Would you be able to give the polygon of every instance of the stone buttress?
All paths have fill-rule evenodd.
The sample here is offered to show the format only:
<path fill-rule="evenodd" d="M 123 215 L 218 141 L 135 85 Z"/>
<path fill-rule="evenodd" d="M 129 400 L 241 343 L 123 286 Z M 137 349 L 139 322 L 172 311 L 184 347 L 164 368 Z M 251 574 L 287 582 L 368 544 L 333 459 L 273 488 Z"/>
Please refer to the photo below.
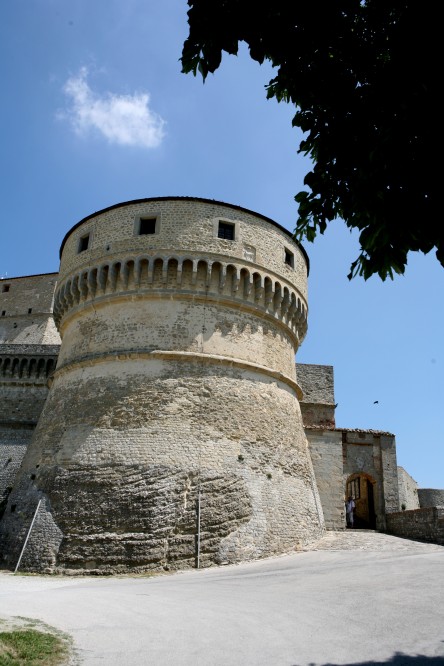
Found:
<path fill-rule="evenodd" d="M 121 203 L 85 218 L 68 232 L 62 244 L 60 271 L 53 312 L 63 342 L 47 400 L 9 501 L 16 510 L 7 509 L 2 525 L 2 548 L 11 567 L 17 560 L 39 500 L 39 509 L 20 568 L 37 571 L 97 572 L 102 573 L 172 569 L 236 562 L 269 556 L 299 548 L 319 538 L 325 526 L 302 423 L 293 357 L 307 330 L 307 257 L 285 229 L 267 218 L 246 209 L 211 200 L 183 197 L 168 197 Z"/>

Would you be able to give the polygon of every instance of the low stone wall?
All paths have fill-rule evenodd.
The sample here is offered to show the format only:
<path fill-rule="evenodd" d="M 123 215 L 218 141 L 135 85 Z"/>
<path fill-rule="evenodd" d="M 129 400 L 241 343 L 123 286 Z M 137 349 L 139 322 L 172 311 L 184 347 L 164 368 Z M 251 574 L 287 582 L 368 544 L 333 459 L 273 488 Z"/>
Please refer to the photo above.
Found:
<path fill-rule="evenodd" d="M 386 531 L 390 534 L 401 537 L 407 538 L 444 545 L 444 506 L 432 507 L 400 512 L 392 513 L 386 515 Z"/>

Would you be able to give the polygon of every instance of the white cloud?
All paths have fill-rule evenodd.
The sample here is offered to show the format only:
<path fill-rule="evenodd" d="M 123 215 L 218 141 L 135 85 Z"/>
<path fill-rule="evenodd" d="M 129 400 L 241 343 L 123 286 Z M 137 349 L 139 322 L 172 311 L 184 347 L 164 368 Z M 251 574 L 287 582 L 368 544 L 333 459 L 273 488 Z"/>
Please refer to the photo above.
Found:
<path fill-rule="evenodd" d="M 63 88 L 64 92 L 71 100 L 70 106 L 62 116 L 69 119 L 76 133 L 82 134 L 92 129 L 98 130 L 111 143 L 130 146 L 138 146 L 146 148 L 155 148 L 159 146 L 165 135 L 165 121 L 149 107 L 150 96 L 146 93 L 130 95 L 118 95 L 110 93 L 100 96 L 92 91 L 87 82 L 88 69 L 83 66 L 77 76 L 69 78 Z"/>

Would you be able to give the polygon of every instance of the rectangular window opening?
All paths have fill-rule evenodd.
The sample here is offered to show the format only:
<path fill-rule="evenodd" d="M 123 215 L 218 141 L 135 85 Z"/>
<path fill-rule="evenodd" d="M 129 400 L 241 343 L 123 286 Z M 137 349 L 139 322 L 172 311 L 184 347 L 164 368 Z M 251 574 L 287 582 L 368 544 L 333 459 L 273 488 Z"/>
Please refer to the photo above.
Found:
<path fill-rule="evenodd" d="M 4 309 L 1 314 L 1 316 L 5 316 L 6 315 L 6 311 Z"/>
<path fill-rule="evenodd" d="M 157 217 L 151 218 L 141 218 L 139 224 L 139 228 L 138 235 L 154 235 L 156 232 L 156 225 Z"/>
<path fill-rule="evenodd" d="M 294 254 L 288 250 L 286 248 L 285 250 L 285 264 L 291 267 L 292 268 L 294 268 Z"/>
<path fill-rule="evenodd" d="M 31 314 L 32 312 L 32 308 L 28 308 L 28 314 Z"/>
<path fill-rule="evenodd" d="M 5 284 L 3 285 L 2 286 L 2 292 L 4 293 L 9 292 L 10 288 L 10 284 Z"/>
<path fill-rule="evenodd" d="M 86 235 L 80 238 L 79 240 L 78 249 L 78 253 L 84 252 L 88 249 L 90 236 L 91 235 L 87 234 Z"/>
<path fill-rule="evenodd" d="M 235 240 L 235 225 L 229 222 L 219 221 L 218 230 L 218 238 L 229 240 Z"/>

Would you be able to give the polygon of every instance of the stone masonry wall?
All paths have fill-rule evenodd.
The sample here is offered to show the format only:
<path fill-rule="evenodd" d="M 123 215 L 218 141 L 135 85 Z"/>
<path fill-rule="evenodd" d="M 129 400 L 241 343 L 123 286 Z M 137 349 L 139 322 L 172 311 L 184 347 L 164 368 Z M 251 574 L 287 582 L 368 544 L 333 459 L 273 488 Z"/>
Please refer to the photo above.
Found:
<path fill-rule="evenodd" d="M 420 504 L 418 494 L 418 488 L 417 483 L 403 468 L 398 466 L 398 479 L 399 501 L 399 509 L 402 509 L 404 504 L 404 510 L 412 510 L 420 508 Z"/>
<path fill-rule="evenodd" d="M 33 440 L 40 445 L 30 447 L 21 471 L 21 480 L 9 500 L 18 507 L 2 521 L 8 535 L 2 546 L 12 564 L 25 536 L 23 525 L 28 525 L 40 497 L 46 500 L 34 532 L 35 543 L 46 543 L 43 565 L 72 570 L 79 568 L 109 571 L 190 567 L 195 566 L 197 518 L 196 509 L 198 487 L 202 493 L 201 565 L 252 559 L 301 547 L 320 536 L 322 511 L 303 433 L 295 434 L 294 424 L 301 423 L 296 400 L 287 387 L 245 371 L 220 369 L 209 374 L 200 364 L 121 361 L 121 379 L 110 392 L 108 379 L 114 376 L 109 363 L 92 366 L 86 381 L 80 368 L 55 381 Z M 22 567 L 42 569 L 42 552 L 35 553 L 30 544 Z M 74 392 L 78 397 L 78 411 L 67 410 Z M 63 417 L 49 421 L 47 416 L 56 413 Z M 22 522 L 15 520 L 18 511 Z"/>
<path fill-rule="evenodd" d="M 419 488 L 418 493 L 419 503 L 421 508 L 441 506 L 444 506 L 444 489 L 427 489 Z"/>
<path fill-rule="evenodd" d="M 444 546 L 444 506 L 438 507 L 430 507 L 391 513 L 387 515 L 386 519 L 387 523 L 386 531 L 390 534 L 409 539 L 440 544 Z"/>
<path fill-rule="evenodd" d="M 15 481 L 18 470 L 21 464 L 32 437 L 34 426 L 30 425 L 24 425 L 14 424 L 3 425 L 0 421 L 0 521 L 6 507 L 6 503 Z"/>
<path fill-rule="evenodd" d="M 60 344 L 60 338 L 51 315 L 55 288 L 57 281 L 58 273 L 52 273 L 40 275 L 21 277 L 0 280 L 0 344 Z"/>
<path fill-rule="evenodd" d="M 345 528 L 343 473 L 342 440 L 340 431 L 324 429 L 313 429 L 306 426 L 305 431 L 307 437 L 317 485 L 324 515 L 326 529 L 340 530 Z"/>
<path fill-rule="evenodd" d="M 313 425 L 328 426 L 335 427 L 335 407 L 333 367 L 310 364 L 301 364 L 297 363 L 296 368 L 297 380 L 302 392 L 301 408 L 304 425 L 309 426 Z"/>
<path fill-rule="evenodd" d="M 0 544 L 6 563 L 13 563 L 25 537 L 25 529 L 41 499 L 35 527 L 22 562 L 23 568 L 36 571 L 139 571 L 196 566 L 197 509 L 200 504 L 201 566 L 252 559 L 299 548 L 319 538 L 325 526 L 298 402 L 294 355 L 306 332 L 306 257 L 283 228 L 251 212 L 210 201 L 172 198 L 128 203 L 86 218 L 65 236 L 54 310 L 63 342 L 49 395 L 11 494 L 1 527 Z M 138 236 L 141 215 L 155 216 L 155 233 Z M 221 219 L 236 229 L 233 240 L 217 238 Z"/>
<path fill-rule="evenodd" d="M 239 260 L 266 267 L 282 279 L 287 279 L 299 289 L 302 298 L 306 300 L 307 288 L 307 260 L 299 245 L 295 244 L 286 230 L 267 218 L 242 208 L 211 200 L 182 197 L 172 197 L 143 200 L 117 205 L 86 218 L 66 235 L 63 247 L 63 265 L 61 265 L 60 280 L 64 280 L 67 274 L 95 264 L 98 259 L 102 263 L 105 255 L 111 263 L 114 257 L 121 258 L 123 253 L 132 252 L 137 255 L 142 252 L 161 253 L 167 248 L 174 248 L 183 252 L 202 253 L 210 260 L 212 255 L 224 257 L 228 255 Z M 139 217 L 158 217 L 157 234 L 140 236 L 136 233 Z M 236 225 L 236 234 L 234 242 L 217 237 L 217 220 L 225 220 Z M 87 252 L 78 253 L 79 239 L 90 233 L 90 244 Z M 285 263 L 285 249 L 290 250 L 294 257 L 294 267 Z"/>
<path fill-rule="evenodd" d="M 399 498 L 396 451 L 396 444 L 394 435 L 388 434 L 381 434 L 380 439 L 381 455 L 383 475 L 384 491 L 384 497 L 385 513 L 388 514 L 399 510 Z"/>
<path fill-rule="evenodd" d="M 6 500 L 14 483 L 16 474 L 19 468 L 48 395 L 47 381 L 50 374 L 55 369 L 59 345 L 34 345 L 2 344 L 0 348 L 0 514 L 2 503 Z"/>

